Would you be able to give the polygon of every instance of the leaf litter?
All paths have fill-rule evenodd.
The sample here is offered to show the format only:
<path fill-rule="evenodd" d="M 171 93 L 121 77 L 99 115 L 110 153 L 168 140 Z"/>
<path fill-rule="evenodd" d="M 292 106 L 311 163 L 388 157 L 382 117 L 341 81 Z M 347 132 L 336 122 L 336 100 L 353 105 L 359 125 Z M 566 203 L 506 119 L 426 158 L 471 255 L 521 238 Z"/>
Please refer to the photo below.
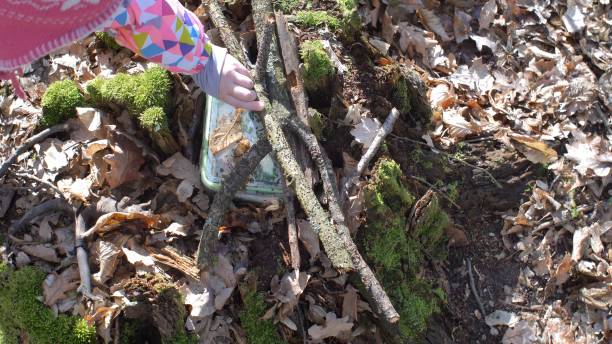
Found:
<path fill-rule="evenodd" d="M 538 312 L 522 307 L 499 309 L 483 316 L 487 325 L 502 330 L 501 343 L 594 343 L 608 335 L 612 319 L 608 313 L 612 303 L 612 221 L 609 202 L 612 153 L 610 125 L 612 58 L 610 4 L 606 1 L 529 2 L 488 0 L 465 6 L 460 1 L 444 7 L 435 1 L 405 1 L 393 2 L 368 1 L 361 5 L 364 22 L 377 37 L 368 41 L 385 56 L 411 60 L 424 71 L 431 104 L 438 112 L 427 135 L 433 145 L 447 149 L 468 140 L 487 136 L 535 164 L 545 167 L 551 177 L 537 181 L 514 211 L 503 214 L 502 239 L 507 251 L 522 263 L 522 290 L 538 299 L 540 307 Z M 43 285 L 45 303 L 67 313 L 78 313 L 93 319 L 104 342 L 115 341 L 113 330 L 123 306 L 105 291 L 112 284 L 153 272 L 174 278 L 188 308 L 187 329 L 200 332 L 206 343 L 214 337 L 236 338 L 232 320 L 226 314 L 250 256 L 247 247 L 258 235 L 245 231 L 231 234 L 240 245 L 227 246 L 219 259 L 222 265 L 201 281 L 191 253 L 202 219 L 180 203 L 195 202 L 204 213 L 209 206 L 194 163 L 178 153 L 162 161 L 146 149 L 145 138 L 126 129 L 117 109 L 79 108 L 70 136 L 45 140 L 34 147 L 33 153 L 19 157 L 18 165 L 37 177 L 55 185 L 67 198 L 92 205 L 109 195 L 127 207 L 149 202 L 148 211 L 108 212 L 88 225 L 96 299 L 85 301 L 77 298 L 78 274 L 72 250 L 64 250 L 75 237 L 61 227 L 70 225 L 67 218 L 38 223 L 38 232 L 24 235 L 14 246 L 15 265 L 46 264 L 48 274 Z M 303 311 L 300 303 L 306 302 L 310 326 L 303 330 L 314 343 L 331 338 L 347 341 L 359 330 L 359 312 L 368 312 L 358 292 L 349 283 L 336 283 L 343 291 L 337 302 L 317 286 L 337 278 L 307 220 L 298 219 L 299 238 L 310 259 L 307 270 L 278 273 L 268 281 L 266 318 L 274 320 L 292 333 L 298 329 L 296 314 Z M 46 59 L 24 83 L 32 103 L 0 94 L 0 105 L 5 116 L 0 117 L 0 157 L 4 158 L 30 135 L 41 112 L 38 100 L 47 84 L 73 74 L 81 85 L 98 75 L 113 76 L 130 64 L 130 74 L 148 67 L 124 51 L 112 52 L 95 47 L 90 38 Z M 346 120 L 354 140 L 366 150 L 382 125 L 357 105 L 351 105 Z M 18 210 L 28 210 L 47 196 L 37 190 L 29 194 L 0 191 L 0 214 L 14 216 L 5 204 L 13 202 Z M 231 123 L 221 123 L 213 136 L 212 150 L 217 153 L 241 140 L 239 112 Z M 351 204 L 351 231 L 361 226 L 362 196 L 355 196 Z M 267 227 L 262 210 L 246 210 L 260 229 Z M 468 240 L 459 228 L 451 227 L 448 234 L 463 247 Z M 526 302 L 516 293 L 509 298 L 512 306 Z M 37 69 L 49 72 L 49 80 L 37 79 Z M 160 190 L 154 200 L 148 194 L 153 190 Z M 172 192 L 163 192 L 162 184 L 170 187 Z M 243 228 L 254 228 L 245 222 Z"/>

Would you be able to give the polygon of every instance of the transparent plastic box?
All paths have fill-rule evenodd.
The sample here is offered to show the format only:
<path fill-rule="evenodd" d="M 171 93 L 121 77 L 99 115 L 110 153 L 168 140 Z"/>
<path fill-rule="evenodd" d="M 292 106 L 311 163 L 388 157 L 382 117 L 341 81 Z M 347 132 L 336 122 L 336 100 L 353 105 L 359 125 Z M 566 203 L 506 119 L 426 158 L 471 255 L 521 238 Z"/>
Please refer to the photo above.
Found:
<path fill-rule="evenodd" d="M 244 110 L 240 111 L 240 123 L 236 120 L 238 115 L 237 109 L 230 105 L 212 96 L 207 96 L 202 145 L 200 159 L 200 173 L 203 184 L 210 190 L 215 192 L 219 190 L 224 176 L 233 171 L 240 158 L 236 158 L 236 152 L 239 142 L 231 142 L 226 148 L 219 150 L 220 145 L 216 148 L 211 147 L 211 139 L 219 127 L 225 124 L 239 125 L 242 132 L 242 138 L 247 140 L 251 145 L 255 143 L 257 138 L 257 129 L 262 126 L 257 114 Z M 273 158 L 269 154 L 261 162 L 252 175 L 245 189 L 237 194 L 236 198 L 247 201 L 263 202 L 279 198 L 283 193 L 281 172 Z"/>

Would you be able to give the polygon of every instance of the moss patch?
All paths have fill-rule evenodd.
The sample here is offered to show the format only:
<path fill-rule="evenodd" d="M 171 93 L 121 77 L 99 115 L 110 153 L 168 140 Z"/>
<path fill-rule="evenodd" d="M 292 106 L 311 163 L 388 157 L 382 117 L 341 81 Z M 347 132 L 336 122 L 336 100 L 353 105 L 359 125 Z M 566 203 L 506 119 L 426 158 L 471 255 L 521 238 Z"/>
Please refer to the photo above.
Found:
<path fill-rule="evenodd" d="M 163 276 L 151 274 L 141 278 L 133 278 L 125 282 L 124 287 L 130 300 L 134 304 L 132 309 L 126 309 L 125 318 L 121 323 L 120 342 L 124 344 L 132 344 L 161 339 L 161 344 L 194 344 L 198 342 L 196 336 L 185 332 L 185 321 L 187 313 L 182 296 L 174 284 L 166 280 Z"/>
<path fill-rule="evenodd" d="M 300 47 L 300 54 L 304 63 L 304 85 L 307 91 L 314 92 L 328 87 L 329 83 L 335 72 L 335 69 L 323 45 L 322 41 L 316 40 L 307 40 L 302 43 Z"/>
<path fill-rule="evenodd" d="M 45 128 L 59 124 L 76 115 L 76 107 L 81 106 L 83 103 L 84 99 L 76 83 L 72 80 L 63 80 L 54 82 L 47 88 L 42 98 L 42 116 L 40 120 L 40 126 Z"/>
<path fill-rule="evenodd" d="M 311 27 L 328 26 L 330 29 L 335 30 L 340 27 L 340 21 L 335 17 L 331 15 L 326 11 L 300 11 L 296 13 L 295 22 L 299 24 L 307 27 Z"/>
<path fill-rule="evenodd" d="M 111 35 L 105 32 L 96 32 L 95 35 L 97 41 L 104 47 L 111 50 L 116 51 L 121 49 L 121 47 L 115 40 Z"/>
<path fill-rule="evenodd" d="M 134 115 L 142 114 L 146 110 L 152 107 L 160 107 L 166 110 L 170 102 L 170 93 L 172 86 L 172 81 L 168 72 L 160 67 L 153 67 L 142 73 L 131 75 L 120 73 L 111 79 L 99 78 L 95 79 L 87 85 L 86 90 L 91 102 L 95 105 L 100 106 L 104 106 L 112 103 L 124 106 Z"/>
<path fill-rule="evenodd" d="M 265 314 L 267 307 L 262 294 L 257 292 L 257 274 L 248 274 L 243 283 L 239 287 L 244 307 L 239 313 L 240 322 L 246 334 L 248 344 L 279 344 L 284 343 L 281 339 L 274 324 L 271 320 L 262 320 L 261 317 Z"/>
<path fill-rule="evenodd" d="M 5 344 L 24 342 L 43 344 L 65 343 L 70 344 L 85 344 L 94 343 L 96 338 L 95 329 L 82 318 L 62 315 L 55 317 L 51 310 L 37 299 L 42 293 L 42 284 L 46 275 L 35 267 L 25 267 L 15 271 L 0 262 L 0 334 L 0 343 Z"/>
<path fill-rule="evenodd" d="M 399 164 L 388 158 L 382 158 L 375 167 L 372 181 L 364 188 L 367 211 L 367 226 L 360 234 L 360 241 L 364 249 L 366 259 L 389 295 L 400 316 L 399 327 L 403 338 L 417 340 L 426 329 L 429 318 L 438 311 L 444 294 L 441 290 L 436 290 L 430 282 L 420 277 L 419 273 L 424 262 L 424 251 L 431 255 L 440 250 L 443 245 L 442 234 L 448 220 L 447 216 L 440 208 L 435 200 L 425 210 L 422 219 L 411 233 L 405 233 L 407 215 L 415 200 L 411 193 L 406 189 L 402 182 L 402 174 Z"/>

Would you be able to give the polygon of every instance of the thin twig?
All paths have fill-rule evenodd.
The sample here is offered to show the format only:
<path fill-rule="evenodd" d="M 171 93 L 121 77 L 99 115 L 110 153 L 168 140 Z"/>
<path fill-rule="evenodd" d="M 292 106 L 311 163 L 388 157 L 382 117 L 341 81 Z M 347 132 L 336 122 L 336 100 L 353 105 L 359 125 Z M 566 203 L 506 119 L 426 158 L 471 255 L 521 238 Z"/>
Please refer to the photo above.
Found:
<path fill-rule="evenodd" d="M 471 164 L 460 158 L 454 156 L 444 151 L 434 148 L 433 148 L 426 143 L 416 140 L 404 137 L 402 137 L 392 134 L 388 135 L 394 139 L 411 142 L 426 147 L 435 153 L 439 153 L 451 159 L 463 164 L 467 166 L 481 171 L 487 175 L 495 185 L 497 188 L 503 189 L 502 185 L 487 169 Z"/>
<path fill-rule="evenodd" d="M 75 231 L 75 246 L 80 279 L 81 282 L 78 291 L 87 297 L 91 299 L 92 292 L 91 273 L 88 261 L 88 254 L 85 248 L 84 239 L 84 234 L 86 230 L 86 223 L 82 212 L 77 207 L 73 207 Z"/>
<path fill-rule="evenodd" d="M 223 13 L 223 9 L 217 0 L 207 0 L 206 3 L 207 11 L 215 26 L 217 28 L 226 47 L 234 57 L 240 61 L 244 66 L 248 60 L 235 34 L 235 30 L 232 29 L 225 18 Z"/>
<path fill-rule="evenodd" d="M 349 197 L 356 180 L 358 178 L 362 175 L 365 169 L 378 151 L 385 138 L 391 133 L 396 122 L 400 115 L 399 111 L 395 108 L 393 108 L 387 117 L 382 127 L 365 153 L 360 160 L 355 171 L 354 171 L 352 175 L 348 176 L 342 186 L 341 195 L 343 201 Z"/>
<path fill-rule="evenodd" d="M 12 224 L 9 228 L 9 233 L 14 234 L 20 231 L 27 225 L 36 218 L 47 214 L 53 212 L 57 212 L 72 213 L 72 208 L 64 199 L 56 198 L 44 202 L 36 206 L 31 209 L 20 219 Z"/>
<path fill-rule="evenodd" d="M 477 291 L 472 270 L 472 265 L 471 258 L 467 258 L 466 261 L 467 266 L 468 270 L 469 279 L 469 283 L 471 291 L 474 297 L 483 316 L 487 316 L 486 315 L 485 309 Z"/>
<path fill-rule="evenodd" d="M 27 173 L 16 173 L 17 176 L 33 180 L 44 185 L 54 191 L 55 191 L 60 198 L 65 199 L 65 197 L 61 190 L 55 185 L 52 183 L 48 181 L 46 181 L 35 176 Z"/>
<path fill-rule="evenodd" d="M 263 36 L 260 43 L 258 47 L 258 54 L 253 75 L 254 81 L 259 83 L 263 82 L 269 57 L 269 51 L 274 31 L 275 25 L 275 17 L 272 15 L 267 18 L 267 24 L 264 31 Z"/>
<path fill-rule="evenodd" d="M 284 178 L 283 179 L 283 186 L 285 198 L 285 204 L 287 217 L 288 240 L 290 249 L 291 261 L 291 265 L 294 270 L 299 270 L 301 265 L 297 231 L 296 224 L 295 213 L 294 200 L 294 196 L 292 190 L 288 187 Z"/>
<path fill-rule="evenodd" d="M 67 124 L 60 124 L 44 130 L 26 140 L 22 145 L 18 147 L 15 151 L 8 159 L 4 161 L 0 167 L 0 179 L 4 176 L 11 165 L 16 161 L 19 156 L 28 150 L 32 148 L 35 144 L 39 143 L 47 138 L 52 135 L 62 132 L 68 131 L 71 127 Z"/>
<path fill-rule="evenodd" d="M 437 192 L 439 194 L 447 200 L 454 206 L 458 209 L 461 209 L 461 207 L 448 196 L 438 188 L 434 186 L 434 185 L 419 177 L 413 176 L 412 175 L 408 177 L 421 183 Z"/>
<path fill-rule="evenodd" d="M 328 199 L 330 211 L 338 233 L 344 245 L 349 252 L 351 260 L 357 273 L 368 292 L 370 301 L 377 314 L 381 316 L 387 323 L 394 324 L 399 320 L 399 316 L 385 291 L 371 269 L 364 260 L 352 239 L 348 228 L 345 223 L 345 218 L 340 205 L 339 198 L 340 198 L 335 177 L 332 168 L 332 164 L 324 150 L 318 142 L 315 135 L 310 131 L 298 120 L 294 118 L 290 118 L 286 122 L 287 127 L 299 136 L 303 141 L 309 150 L 314 161 L 319 170 L 323 184 L 324 190 Z"/>

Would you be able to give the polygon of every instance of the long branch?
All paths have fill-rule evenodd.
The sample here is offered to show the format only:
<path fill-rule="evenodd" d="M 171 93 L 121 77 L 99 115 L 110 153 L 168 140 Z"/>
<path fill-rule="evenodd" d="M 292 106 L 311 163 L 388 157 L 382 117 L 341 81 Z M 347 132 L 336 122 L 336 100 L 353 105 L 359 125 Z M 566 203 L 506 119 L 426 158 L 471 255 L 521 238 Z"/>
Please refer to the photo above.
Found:
<path fill-rule="evenodd" d="M 216 244 L 218 239 L 217 234 L 217 229 L 222 223 L 231 202 L 235 194 L 245 186 L 252 171 L 254 171 L 261 161 L 271 150 L 270 143 L 266 140 L 260 140 L 252 146 L 238 163 L 232 172 L 225 177 L 221 185 L 221 189 L 216 193 L 203 229 L 198 248 L 197 259 L 197 263 L 199 267 L 208 267 L 212 266 Z"/>
<path fill-rule="evenodd" d="M 324 189 L 328 199 L 330 211 L 341 239 L 349 252 L 353 264 L 372 301 L 376 313 L 382 316 L 384 320 L 392 324 L 399 320 L 399 315 L 390 300 L 379 281 L 378 281 L 373 272 L 364 260 L 352 239 L 348 228 L 345 223 L 345 219 L 339 203 L 339 194 L 331 163 L 327 155 L 318 142 L 314 134 L 304 127 L 302 123 L 292 118 L 286 122 L 288 128 L 297 134 L 307 146 L 320 173 Z"/>
<path fill-rule="evenodd" d="M 276 158 L 288 181 L 289 186 L 293 188 L 302 207 L 310 219 L 314 229 L 318 234 L 329 257 L 336 269 L 343 271 L 352 270 L 352 265 L 349 255 L 330 221 L 329 216 L 318 201 L 312 189 L 305 181 L 305 176 L 294 156 L 283 131 L 278 118 L 286 117 L 291 113 L 287 108 L 288 98 L 282 96 L 284 86 L 279 80 L 282 76 L 275 73 L 270 74 L 270 67 L 267 71 L 268 84 L 274 103 L 268 99 L 268 94 L 261 83 L 256 82 L 255 87 L 258 97 L 265 104 L 265 109 L 260 115 L 263 119 L 267 136 Z M 262 41 L 268 26 L 275 25 L 269 21 L 273 13 L 270 1 L 253 1 L 253 11 L 256 15 L 255 20 L 259 39 Z M 213 0 L 209 0 L 208 5 L 213 23 L 218 27 L 229 27 L 218 3 Z M 200 247 L 213 247 L 211 229 L 205 225 Z M 238 45 L 225 42 L 231 55 L 242 56 L 242 52 Z M 270 51 L 270 56 L 275 58 L 268 61 L 268 66 L 273 65 L 279 61 L 277 48 L 276 51 Z M 198 255 L 198 264 L 204 263 L 206 259 L 204 252 L 201 248 Z M 237 39 L 232 35 L 226 35 L 222 33 L 222 38 L 231 41 Z M 271 40 L 275 45 L 275 39 Z"/>

